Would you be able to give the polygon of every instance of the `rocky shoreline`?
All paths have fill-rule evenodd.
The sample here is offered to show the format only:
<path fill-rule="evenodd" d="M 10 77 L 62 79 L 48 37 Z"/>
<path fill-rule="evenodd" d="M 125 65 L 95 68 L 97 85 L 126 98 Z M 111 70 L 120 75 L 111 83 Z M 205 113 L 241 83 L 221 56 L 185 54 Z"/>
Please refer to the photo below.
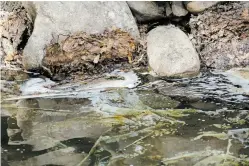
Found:
<path fill-rule="evenodd" d="M 41 3 L 34 2 L 24 3 L 1 2 L 2 9 L 1 14 L 1 22 L 0 26 L 3 33 L 1 35 L 1 53 L 2 65 L 11 64 L 18 65 L 23 68 L 32 71 L 38 69 L 47 76 L 55 75 L 56 79 L 60 80 L 73 73 L 84 73 L 92 75 L 99 73 L 109 72 L 121 67 L 127 70 L 136 67 L 148 67 L 151 72 L 159 76 L 176 77 L 186 77 L 198 74 L 201 65 L 201 70 L 206 68 L 221 69 L 229 69 L 233 67 L 244 67 L 249 64 L 248 33 L 249 29 L 248 20 L 248 2 L 242 2 L 141 2 L 104 2 L 86 3 L 88 2 L 70 3 L 45 2 Z M 81 10 L 81 14 L 85 12 L 85 7 L 91 11 L 88 15 L 80 18 L 76 10 Z M 61 15 L 58 13 L 71 6 L 76 12 L 69 10 Z M 52 62 L 47 60 L 50 55 L 55 57 Z M 69 20 L 66 15 L 71 15 L 75 19 Z M 97 7 L 101 9 L 99 13 L 96 13 Z M 125 12 L 117 14 L 117 9 L 121 9 L 120 12 Z M 96 20 L 91 20 L 90 16 L 96 18 Z M 112 5 L 112 10 L 108 7 Z M 95 26 L 92 21 L 96 22 Z M 100 12 L 104 12 L 102 16 Z"/>

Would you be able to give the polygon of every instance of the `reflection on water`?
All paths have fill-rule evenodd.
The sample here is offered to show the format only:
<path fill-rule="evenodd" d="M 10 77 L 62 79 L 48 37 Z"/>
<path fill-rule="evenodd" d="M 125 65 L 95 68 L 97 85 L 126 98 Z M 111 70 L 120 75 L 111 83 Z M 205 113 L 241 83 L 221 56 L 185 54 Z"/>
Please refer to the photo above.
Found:
<path fill-rule="evenodd" d="M 240 93 L 228 91 L 223 84 L 231 86 L 230 82 L 220 77 L 205 75 L 195 80 L 161 80 L 157 82 L 144 84 L 136 88 L 131 89 L 118 87 L 99 91 L 80 91 L 76 94 L 71 94 L 61 97 L 38 97 L 14 101 L 3 101 L 1 110 L 7 114 L 1 116 L 2 165 L 18 166 L 22 165 L 27 166 L 63 165 L 67 166 L 82 165 L 100 166 L 155 165 L 203 166 L 214 165 L 244 165 L 248 164 L 249 146 L 249 122 L 248 97 L 239 98 Z M 207 90 L 211 85 L 217 89 L 207 94 Z M 238 102 L 244 103 L 238 107 Z"/>

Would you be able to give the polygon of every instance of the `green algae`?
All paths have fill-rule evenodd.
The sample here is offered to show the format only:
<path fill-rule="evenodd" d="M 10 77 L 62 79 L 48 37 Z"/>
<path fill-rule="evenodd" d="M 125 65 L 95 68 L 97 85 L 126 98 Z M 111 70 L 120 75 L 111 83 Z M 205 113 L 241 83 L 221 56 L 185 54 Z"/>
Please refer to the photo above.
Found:
<path fill-rule="evenodd" d="M 223 153 L 222 151 L 210 150 L 206 149 L 205 151 L 186 152 L 180 153 L 173 157 L 169 158 L 165 158 L 161 161 L 167 166 L 167 165 L 176 164 L 183 161 L 188 160 L 197 160 L 198 162 L 198 159 L 203 158 L 209 157 L 209 156 L 221 154 Z"/>
<path fill-rule="evenodd" d="M 228 118 L 227 120 L 228 122 L 234 124 L 243 125 L 247 122 L 246 121 L 245 119 L 241 119 L 238 117 L 234 117 L 236 118 Z"/>
<path fill-rule="evenodd" d="M 217 128 L 227 130 L 231 128 L 232 128 L 232 126 L 224 124 L 213 124 L 213 126 L 215 126 Z"/>
<path fill-rule="evenodd" d="M 168 110 L 156 110 L 152 111 L 159 115 L 162 116 L 167 116 L 175 118 L 179 118 L 183 117 L 188 116 L 191 114 L 197 113 L 197 110 L 193 109 L 170 109 Z"/>

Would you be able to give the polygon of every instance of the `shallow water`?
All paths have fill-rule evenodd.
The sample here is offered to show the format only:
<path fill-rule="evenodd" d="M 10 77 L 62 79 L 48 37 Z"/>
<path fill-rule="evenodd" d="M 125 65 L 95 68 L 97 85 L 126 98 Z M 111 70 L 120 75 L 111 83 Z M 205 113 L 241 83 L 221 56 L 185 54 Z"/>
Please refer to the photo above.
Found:
<path fill-rule="evenodd" d="M 10 95 L 11 100 L 2 101 L 1 115 L 2 135 L 2 164 L 13 166 L 28 166 L 63 165 L 68 166 L 89 165 L 93 166 L 140 165 L 168 165 L 185 166 L 230 165 L 234 164 L 241 165 L 249 165 L 249 101 L 248 92 L 249 81 L 244 72 L 241 78 L 231 74 L 231 71 L 225 73 L 216 71 L 204 73 L 192 79 L 157 79 L 145 74 L 139 74 L 139 78 L 132 72 L 126 73 L 117 71 L 112 74 L 119 77 L 107 78 L 81 83 L 57 84 L 45 79 L 32 79 L 20 86 L 23 96 L 21 100 Z M 87 155 L 90 151 L 91 155 Z"/>

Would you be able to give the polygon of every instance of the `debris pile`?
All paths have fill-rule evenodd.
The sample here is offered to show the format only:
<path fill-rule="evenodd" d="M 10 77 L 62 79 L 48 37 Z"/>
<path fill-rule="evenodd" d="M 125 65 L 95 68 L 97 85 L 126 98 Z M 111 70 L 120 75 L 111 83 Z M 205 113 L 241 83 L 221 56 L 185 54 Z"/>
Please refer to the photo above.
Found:
<path fill-rule="evenodd" d="M 111 65 L 110 61 L 115 63 L 125 61 L 131 64 L 137 55 L 138 52 L 135 50 L 139 50 L 142 52 L 141 45 L 130 36 L 130 34 L 119 29 L 114 30 L 108 31 L 107 30 L 101 34 L 89 34 L 82 32 L 69 36 L 65 39 L 60 42 L 51 45 L 46 48 L 46 54 L 43 60 L 43 66 L 49 69 L 53 73 L 66 73 L 66 74 L 79 71 L 88 72 L 94 69 L 96 70 L 96 66 L 103 64 L 108 61 L 109 63 L 106 65 Z"/>

